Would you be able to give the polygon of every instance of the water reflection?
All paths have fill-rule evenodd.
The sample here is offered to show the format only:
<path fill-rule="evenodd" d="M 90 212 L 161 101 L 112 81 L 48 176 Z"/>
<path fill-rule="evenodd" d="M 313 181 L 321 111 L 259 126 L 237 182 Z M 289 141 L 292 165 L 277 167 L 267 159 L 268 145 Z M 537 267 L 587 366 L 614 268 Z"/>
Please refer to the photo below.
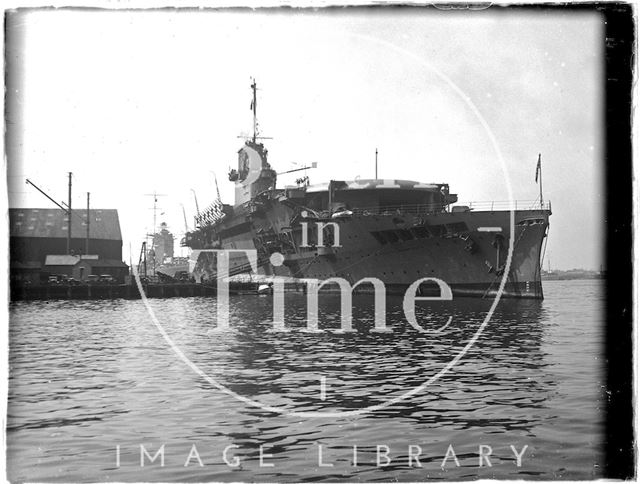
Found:
<path fill-rule="evenodd" d="M 602 330 L 594 297 L 571 305 L 567 297 L 542 301 L 502 300 L 478 341 L 453 369 L 420 393 L 381 410 L 352 417 L 306 419 L 271 413 L 239 402 L 212 387 L 177 358 L 159 334 L 140 301 L 58 302 L 17 303 L 11 307 L 9 398 L 7 429 L 9 469 L 11 481 L 72 481 L 101 480 L 136 481 L 233 481 L 386 480 L 411 481 L 509 477 L 584 478 L 598 476 L 602 416 L 599 412 L 599 347 Z M 301 295 L 287 294 L 285 319 L 290 332 L 273 333 L 271 297 L 232 297 L 230 330 L 216 331 L 216 306 L 213 298 L 151 300 L 154 311 L 173 340 L 200 368 L 236 392 L 263 403 L 295 411 L 328 411 L 357 409 L 384 401 L 420 384 L 441 369 L 472 337 L 488 312 L 491 301 L 462 299 L 436 304 L 420 303 L 416 318 L 426 328 L 438 328 L 452 315 L 454 321 L 440 334 L 420 334 L 406 323 L 400 298 L 387 299 L 387 323 L 393 334 L 371 333 L 374 300 L 367 296 L 354 296 L 354 333 L 305 333 L 306 301 Z M 339 298 L 327 295 L 320 298 L 320 328 L 340 328 Z M 139 444 L 155 449 L 166 443 L 166 466 L 139 466 Z M 478 469 L 478 445 L 489 444 L 493 449 L 491 469 Z M 408 445 L 421 445 L 423 469 L 407 466 Z M 183 466 L 193 444 L 197 445 L 206 466 Z M 439 468 L 450 443 L 454 448 L 460 464 Z M 389 466 L 377 466 L 377 445 L 389 446 Z M 528 445 L 523 467 L 517 468 L 511 446 L 521 449 Z M 237 456 L 241 465 L 232 468 L 223 461 L 222 451 L 231 444 L 230 457 Z M 318 448 L 323 446 L 324 459 L 335 467 L 318 467 Z M 274 467 L 260 467 L 261 447 Z M 121 465 L 115 466 L 114 445 L 121 445 Z M 320 377 L 326 377 L 326 400 L 321 398 Z M 357 449 L 358 467 L 352 465 L 354 445 Z M 566 289 L 585 293 L 574 285 Z"/>
<path fill-rule="evenodd" d="M 231 330 L 215 332 L 215 304 L 211 303 L 186 326 L 172 327 L 172 318 L 165 313 L 163 323 L 182 350 L 206 373 L 237 393 L 263 404 L 276 406 L 288 411 L 346 411 L 380 404 L 422 384 L 442 369 L 463 349 L 487 315 L 492 301 L 472 299 L 421 305 L 416 312 L 419 320 L 437 327 L 451 315 L 454 321 L 441 334 L 421 334 L 410 327 L 404 318 L 401 298 L 387 298 L 387 325 L 393 329 L 393 333 L 371 333 L 373 313 L 370 297 L 358 296 L 354 297 L 354 333 L 339 333 L 340 303 L 338 296 L 327 296 L 320 299 L 320 322 L 327 331 L 309 334 L 305 332 L 306 302 L 303 296 L 288 294 L 285 319 L 289 332 L 270 332 L 272 309 L 270 298 L 240 298 L 232 301 Z M 502 300 L 476 344 L 448 374 L 419 394 L 383 410 L 375 412 L 374 417 L 385 418 L 392 415 L 423 420 L 441 419 L 443 408 L 463 394 L 467 409 L 479 405 L 507 405 L 537 407 L 544 404 L 546 394 L 552 390 L 553 381 L 545 376 L 545 361 L 541 349 L 546 311 L 539 301 Z M 326 380 L 326 391 L 321 394 L 321 378 Z"/>

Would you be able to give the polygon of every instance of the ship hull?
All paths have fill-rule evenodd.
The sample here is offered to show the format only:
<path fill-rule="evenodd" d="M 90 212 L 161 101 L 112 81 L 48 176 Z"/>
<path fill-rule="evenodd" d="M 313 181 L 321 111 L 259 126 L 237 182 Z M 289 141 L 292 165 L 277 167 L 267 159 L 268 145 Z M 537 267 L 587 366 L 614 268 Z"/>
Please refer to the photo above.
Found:
<path fill-rule="evenodd" d="M 354 284 L 361 279 L 375 277 L 384 282 L 388 293 L 404 293 L 408 286 L 421 278 L 436 278 L 447 283 L 455 296 L 487 297 L 496 295 L 506 272 L 506 279 L 502 295 L 508 297 L 543 299 L 543 294 L 540 275 L 540 262 L 541 250 L 548 226 L 548 212 L 540 210 L 515 212 L 514 238 L 511 265 L 507 267 L 509 248 L 510 212 L 487 212 L 443 213 L 420 218 L 396 216 L 357 217 L 340 222 L 340 247 L 325 247 L 286 257 L 286 263 L 294 276 L 324 280 L 333 277 L 340 277 Z M 425 226 L 428 230 L 415 230 Z"/>
<path fill-rule="evenodd" d="M 322 221 L 310 220 L 291 228 L 292 249 L 285 251 L 273 244 L 268 251 L 255 234 L 265 227 L 273 227 L 273 217 L 265 217 L 260 227 L 260 219 L 255 220 L 250 233 L 236 235 L 232 244 L 223 244 L 223 248 L 237 247 L 242 240 L 245 250 L 257 250 L 259 263 L 258 272 L 262 274 L 321 280 L 340 278 L 346 280 L 352 287 L 364 278 L 376 278 L 383 282 L 388 294 L 401 294 L 418 279 L 435 278 L 445 282 L 457 297 L 495 297 L 505 277 L 502 297 L 542 299 L 543 295 L 540 273 L 541 251 L 548 227 L 549 210 L 519 210 L 514 212 L 514 235 L 511 261 L 508 265 L 511 227 L 509 211 L 487 211 L 447 212 L 418 215 L 395 214 L 377 215 L 362 214 Z M 230 257 L 230 274 L 252 271 L 247 258 L 243 253 L 232 253 Z M 316 246 L 317 232 L 310 231 L 303 240 L 302 231 L 322 223 L 331 234 L 331 242 Z M 208 281 L 217 278 L 215 259 L 210 257 L 209 262 L 198 264 L 200 274 L 208 274 Z M 284 252 L 284 264 L 278 268 L 270 264 L 269 255 L 280 250 Z M 438 286 L 423 284 L 418 292 L 427 297 Z M 373 290 L 372 284 L 359 284 L 354 292 L 365 292 Z M 337 290 L 337 284 L 325 284 L 322 290 Z M 271 215 L 278 215 L 278 211 L 285 211 L 283 207 L 272 207 Z M 281 228 L 275 227 L 275 233 L 282 233 Z M 280 215 L 279 220 L 289 220 Z"/>

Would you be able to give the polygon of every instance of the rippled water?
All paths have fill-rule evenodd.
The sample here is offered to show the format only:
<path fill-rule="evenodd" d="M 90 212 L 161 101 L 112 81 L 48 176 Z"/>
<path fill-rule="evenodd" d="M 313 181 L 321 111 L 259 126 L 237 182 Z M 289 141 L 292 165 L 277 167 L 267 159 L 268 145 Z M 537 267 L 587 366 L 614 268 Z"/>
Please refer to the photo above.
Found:
<path fill-rule="evenodd" d="M 387 323 L 393 333 L 372 333 L 373 296 L 354 296 L 354 333 L 305 333 L 306 305 L 303 294 L 287 294 L 285 318 L 289 332 L 272 332 L 272 297 L 242 296 L 231 297 L 230 330 L 216 331 L 216 303 L 214 298 L 157 299 L 148 301 L 168 336 L 201 375 L 179 358 L 159 332 L 141 301 L 59 301 L 16 303 L 10 309 L 10 367 L 7 436 L 9 478 L 13 481 L 297 481 L 330 480 L 385 481 L 453 480 L 483 478 L 584 479 L 601 477 L 603 425 L 604 334 L 602 281 L 546 281 L 544 302 L 503 300 L 476 343 L 450 371 L 411 396 L 384 408 L 384 403 L 422 385 L 439 372 L 467 345 L 488 313 L 490 301 L 467 299 L 418 305 L 417 317 L 424 329 L 439 329 L 452 316 L 452 323 L 439 333 L 420 333 L 406 324 L 400 298 L 387 299 Z M 320 299 L 320 328 L 340 328 L 339 296 L 323 295 Z M 348 415 L 304 417 L 299 412 L 352 412 Z M 353 415 L 355 410 L 383 405 L 375 411 Z M 251 401 L 251 405 L 223 392 L 223 388 Z M 264 410 L 260 405 L 276 407 L 282 414 Z M 160 455 L 150 461 L 163 444 L 164 467 Z M 522 454 L 519 467 L 514 451 Z"/>

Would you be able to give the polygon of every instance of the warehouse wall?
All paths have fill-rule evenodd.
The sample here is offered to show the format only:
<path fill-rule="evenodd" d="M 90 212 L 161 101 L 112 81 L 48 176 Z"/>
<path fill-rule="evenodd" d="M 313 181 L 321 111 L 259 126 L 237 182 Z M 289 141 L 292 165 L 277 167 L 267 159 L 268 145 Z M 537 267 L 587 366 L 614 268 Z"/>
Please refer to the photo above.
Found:
<path fill-rule="evenodd" d="M 10 261 L 17 262 L 37 261 L 44 265 L 45 259 L 47 255 L 63 255 L 67 253 L 67 238 L 18 237 L 10 237 Z M 89 252 L 93 255 L 98 255 L 102 259 L 122 260 L 122 240 L 110 240 L 90 239 Z M 71 240 L 71 248 L 76 255 L 85 253 L 85 239 L 80 239 L 76 238 Z"/>

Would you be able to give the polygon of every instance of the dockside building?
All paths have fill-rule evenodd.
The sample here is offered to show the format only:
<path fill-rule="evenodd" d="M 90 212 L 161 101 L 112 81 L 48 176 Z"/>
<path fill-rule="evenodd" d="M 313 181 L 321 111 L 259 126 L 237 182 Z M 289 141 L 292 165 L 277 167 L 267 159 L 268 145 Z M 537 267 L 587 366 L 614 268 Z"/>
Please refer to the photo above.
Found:
<path fill-rule="evenodd" d="M 10 275 L 12 284 L 40 284 L 46 282 L 50 275 L 65 275 L 82 281 L 92 274 L 100 275 L 107 274 L 114 276 L 119 281 L 123 281 L 129 267 L 122 261 L 122 238 L 117 209 L 93 209 L 89 211 L 89 233 L 87 254 L 87 210 L 80 209 L 72 213 L 72 230 L 70 244 L 70 254 L 67 253 L 68 218 L 66 213 L 60 209 L 26 208 L 10 208 L 9 212 L 10 250 Z"/>

